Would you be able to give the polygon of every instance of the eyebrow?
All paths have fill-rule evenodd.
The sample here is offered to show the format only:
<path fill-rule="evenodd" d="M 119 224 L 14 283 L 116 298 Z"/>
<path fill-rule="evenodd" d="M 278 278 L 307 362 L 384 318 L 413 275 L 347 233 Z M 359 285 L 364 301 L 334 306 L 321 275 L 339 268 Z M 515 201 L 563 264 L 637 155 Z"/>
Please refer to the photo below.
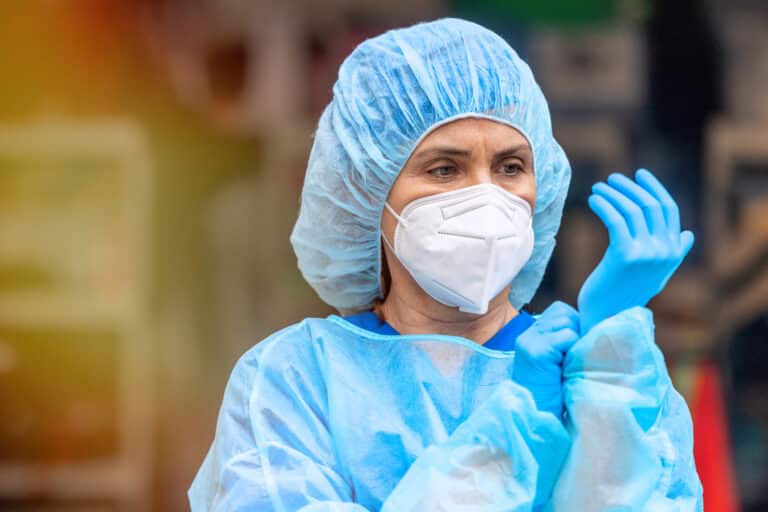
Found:
<path fill-rule="evenodd" d="M 429 157 L 450 156 L 456 156 L 467 157 L 471 155 L 471 151 L 469 150 L 452 147 L 437 147 L 439 148 L 426 149 L 419 152 L 414 155 L 415 158 L 422 159 Z"/>
<path fill-rule="evenodd" d="M 471 156 L 471 151 L 469 150 L 453 147 L 438 147 L 436 148 L 426 149 L 419 152 L 414 155 L 414 158 L 419 159 L 424 159 L 430 157 L 452 156 L 467 157 Z M 522 150 L 530 151 L 530 146 L 524 142 L 501 150 L 493 154 L 493 160 L 499 160 L 515 154 Z"/>
<path fill-rule="evenodd" d="M 530 146 L 526 143 L 520 143 L 520 144 L 506 148 L 497 152 L 493 156 L 493 161 L 497 161 L 502 160 L 510 156 L 516 155 L 518 153 L 522 151 L 531 152 Z"/>

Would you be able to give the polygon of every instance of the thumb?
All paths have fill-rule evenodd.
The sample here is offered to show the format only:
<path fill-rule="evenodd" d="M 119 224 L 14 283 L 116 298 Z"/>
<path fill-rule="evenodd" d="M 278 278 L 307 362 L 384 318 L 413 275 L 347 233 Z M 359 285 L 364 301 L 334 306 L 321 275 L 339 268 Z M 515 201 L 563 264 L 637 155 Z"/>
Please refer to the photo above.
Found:
<path fill-rule="evenodd" d="M 695 239 L 694 233 L 689 230 L 683 231 L 680 236 L 680 241 L 682 250 L 681 255 L 681 259 L 685 258 L 685 257 L 694 245 Z"/>

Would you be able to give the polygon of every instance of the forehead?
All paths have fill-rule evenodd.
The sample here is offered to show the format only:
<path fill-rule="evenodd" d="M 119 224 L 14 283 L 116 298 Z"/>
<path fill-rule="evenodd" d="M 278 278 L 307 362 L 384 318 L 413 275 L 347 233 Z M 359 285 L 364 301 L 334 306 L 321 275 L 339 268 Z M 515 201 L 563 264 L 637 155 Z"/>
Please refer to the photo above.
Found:
<path fill-rule="evenodd" d="M 480 144 L 501 145 L 505 146 L 516 145 L 523 145 L 530 148 L 527 138 L 518 130 L 507 124 L 489 119 L 479 118 L 462 118 L 450 122 L 436 128 L 425 137 L 416 148 L 417 150 L 435 146 L 456 146 Z"/>

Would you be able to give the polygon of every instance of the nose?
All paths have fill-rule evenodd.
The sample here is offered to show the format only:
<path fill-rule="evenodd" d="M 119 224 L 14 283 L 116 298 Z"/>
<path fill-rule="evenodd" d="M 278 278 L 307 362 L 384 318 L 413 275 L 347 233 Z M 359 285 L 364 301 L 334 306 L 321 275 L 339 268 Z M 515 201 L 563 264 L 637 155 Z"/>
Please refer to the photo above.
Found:
<path fill-rule="evenodd" d="M 489 184 L 493 184 L 493 176 L 490 167 L 491 166 L 479 164 L 474 166 L 473 165 L 469 174 L 469 180 L 471 185 Z"/>

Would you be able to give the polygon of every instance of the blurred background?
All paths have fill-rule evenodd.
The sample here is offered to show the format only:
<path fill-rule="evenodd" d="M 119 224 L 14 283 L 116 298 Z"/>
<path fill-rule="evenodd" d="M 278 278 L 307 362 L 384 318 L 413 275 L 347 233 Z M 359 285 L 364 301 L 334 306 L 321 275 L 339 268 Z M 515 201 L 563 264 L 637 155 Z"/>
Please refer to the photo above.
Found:
<path fill-rule="evenodd" d="M 1 0 L 0 5 L 0 511 L 186 511 L 186 491 L 213 438 L 215 421 L 227 376 L 238 356 L 273 330 L 304 318 L 332 313 L 300 278 L 289 240 L 315 123 L 329 98 L 339 64 L 357 43 L 386 29 L 447 15 L 469 18 L 497 31 L 529 62 L 551 105 L 555 133 L 573 162 L 573 181 L 558 245 L 540 292 L 528 309 L 538 313 L 556 297 L 571 301 L 605 248 L 606 236 L 585 205 L 591 184 L 615 171 L 629 172 L 642 165 L 657 173 L 680 202 L 684 225 L 697 233 L 695 250 L 654 305 L 658 335 L 676 384 L 690 404 L 695 426 L 697 465 L 705 487 L 705 508 L 711 511 L 768 511 L 768 42 L 768 4 L 762 0 L 515 0 Z"/>

